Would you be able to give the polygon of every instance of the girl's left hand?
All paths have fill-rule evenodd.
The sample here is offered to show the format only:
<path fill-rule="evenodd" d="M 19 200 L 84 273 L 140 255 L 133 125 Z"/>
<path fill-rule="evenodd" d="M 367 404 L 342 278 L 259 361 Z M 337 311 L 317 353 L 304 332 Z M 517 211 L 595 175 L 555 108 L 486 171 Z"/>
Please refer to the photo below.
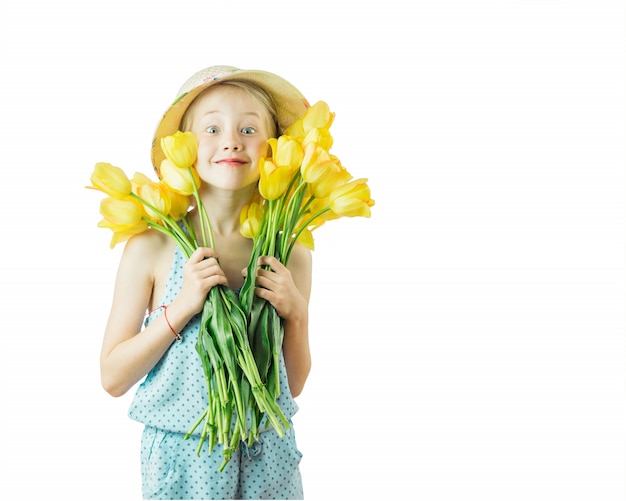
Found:
<path fill-rule="evenodd" d="M 257 271 L 255 294 L 271 303 L 280 317 L 286 320 L 295 320 L 300 319 L 306 316 L 308 307 L 307 302 L 297 287 L 294 281 L 290 270 L 281 263 L 278 259 L 268 256 L 261 256 L 258 261 L 259 266 L 266 265 L 271 269 L 259 268 Z"/>

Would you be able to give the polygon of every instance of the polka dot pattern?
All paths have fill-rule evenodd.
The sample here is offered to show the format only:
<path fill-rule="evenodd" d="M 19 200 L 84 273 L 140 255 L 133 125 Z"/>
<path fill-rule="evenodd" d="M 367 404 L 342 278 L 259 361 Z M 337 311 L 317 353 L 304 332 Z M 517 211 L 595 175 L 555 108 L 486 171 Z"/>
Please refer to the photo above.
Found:
<path fill-rule="evenodd" d="M 141 449 L 142 487 L 143 499 L 304 499 L 299 464 L 302 455 L 297 448 L 293 428 L 283 437 L 279 437 L 273 429 L 261 433 L 259 441 L 248 447 L 243 443 L 222 472 L 218 471 L 222 458 L 222 448 L 218 444 L 210 456 L 206 449 L 198 456 L 196 452 L 198 436 L 185 441 L 182 434 L 167 432 L 156 428 L 146 427 L 142 436 Z"/>
<path fill-rule="evenodd" d="M 207 407 L 207 393 L 205 377 L 195 346 L 199 331 L 200 316 L 198 313 L 181 332 L 183 340 L 173 344 L 138 387 L 129 410 L 130 418 L 145 424 L 141 450 L 144 498 L 152 499 L 301 499 L 302 487 L 298 466 L 301 455 L 296 446 L 292 428 L 285 437 L 280 438 L 272 429 L 262 433 L 260 441 L 249 448 L 243 444 L 222 473 L 217 470 L 223 459 L 221 446 L 216 446 L 210 456 L 206 452 L 196 455 L 197 443 L 202 426 L 197 428 L 196 434 L 184 442 L 183 437 Z M 161 304 L 170 304 L 181 290 L 185 257 L 177 246 Z M 288 420 L 297 412 L 298 408 L 289 391 L 284 361 L 281 355 L 280 366 L 280 394 L 277 402 Z M 163 313 L 161 309 L 150 314 L 146 320 L 146 325 Z"/>

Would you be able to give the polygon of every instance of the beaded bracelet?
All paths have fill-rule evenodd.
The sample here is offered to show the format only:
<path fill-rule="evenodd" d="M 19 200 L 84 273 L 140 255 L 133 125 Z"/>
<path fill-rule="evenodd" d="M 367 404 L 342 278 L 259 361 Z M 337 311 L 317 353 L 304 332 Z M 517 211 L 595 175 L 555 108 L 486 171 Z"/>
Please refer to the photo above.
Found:
<path fill-rule="evenodd" d="M 178 342 L 182 342 L 182 338 L 181 334 L 176 332 L 169 321 L 168 317 L 167 316 L 167 305 L 161 305 L 148 313 L 150 314 L 160 309 L 163 309 L 163 314 L 166 322 L 172 333 Z"/>

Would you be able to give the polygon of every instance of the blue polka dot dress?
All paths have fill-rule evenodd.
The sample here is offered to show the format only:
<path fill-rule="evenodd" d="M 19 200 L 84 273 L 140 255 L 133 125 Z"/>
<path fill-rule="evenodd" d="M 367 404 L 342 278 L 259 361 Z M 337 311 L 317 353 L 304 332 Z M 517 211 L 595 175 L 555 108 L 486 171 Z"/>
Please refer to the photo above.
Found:
<path fill-rule="evenodd" d="M 129 410 L 129 416 L 145 425 L 141 443 L 142 490 L 144 499 L 304 499 L 299 464 L 302 456 L 297 447 L 292 426 L 282 438 L 271 428 L 261 433 L 259 440 L 249 447 L 242 443 L 222 472 L 217 471 L 223 460 L 222 445 L 216 445 L 209 456 L 206 444 L 200 455 L 196 455 L 200 429 L 188 440 L 182 439 L 207 407 L 206 383 L 201 363 L 195 348 L 199 330 L 200 315 L 196 315 L 182 331 L 182 342 L 175 342 L 138 387 Z M 183 269 L 186 258 L 177 246 L 162 303 L 170 305 L 182 287 Z M 288 420 L 297 412 L 298 408 L 289 391 L 284 361 L 281 355 L 280 366 L 280 395 L 277 402 Z M 147 317 L 146 326 L 163 312 L 158 309 Z"/>

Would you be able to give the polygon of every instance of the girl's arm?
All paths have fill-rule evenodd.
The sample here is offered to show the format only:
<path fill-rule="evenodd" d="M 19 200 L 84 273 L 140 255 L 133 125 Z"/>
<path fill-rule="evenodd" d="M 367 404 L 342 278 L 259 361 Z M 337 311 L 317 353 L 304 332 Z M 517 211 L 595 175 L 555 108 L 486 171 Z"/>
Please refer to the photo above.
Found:
<path fill-rule="evenodd" d="M 141 330 L 147 310 L 160 306 L 154 302 L 160 300 L 160 295 L 164 289 L 172 259 L 173 247 L 164 235 L 149 231 L 132 237 L 127 243 L 120 262 L 115 285 L 112 305 L 103 340 L 100 363 L 102 384 L 106 391 L 115 397 L 123 395 L 152 369 L 176 339 L 163 313 L 148 326 Z M 175 300 L 167 308 L 167 319 L 176 333 L 180 332 L 194 315 L 201 310 L 205 297 L 211 287 L 219 283 L 226 284 L 226 278 L 215 260 L 216 254 L 212 249 L 203 248 L 197 250 L 185 265 L 182 288 Z M 159 296 L 154 298 L 156 289 Z"/>
<path fill-rule="evenodd" d="M 259 264 L 269 265 L 271 270 L 259 269 L 257 277 L 257 287 L 255 291 L 257 295 L 271 302 L 279 315 L 284 321 L 284 331 L 283 352 L 290 390 L 293 397 L 297 397 L 302 391 L 311 368 L 311 359 L 308 330 L 308 307 L 311 289 L 312 261 L 310 251 L 299 245 L 295 245 L 287 267 L 283 266 L 278 260 L 272 257 L 264 256 L 260 258 Z"/>

